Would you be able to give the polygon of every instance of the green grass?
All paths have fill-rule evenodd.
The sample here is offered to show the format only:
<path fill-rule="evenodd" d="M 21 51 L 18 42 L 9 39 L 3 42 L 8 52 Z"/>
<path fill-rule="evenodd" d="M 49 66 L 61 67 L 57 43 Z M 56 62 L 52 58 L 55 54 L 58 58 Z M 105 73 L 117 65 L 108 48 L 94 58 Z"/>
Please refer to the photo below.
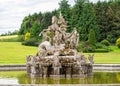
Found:
<path fill-rule="evenodd" d="M 4 39 L 15 38 L 19 36 L 17 35 L 12 35 L 10 36 L 0 36 L 0 39 Z"/>
<path fill-rule="evenodd" d="M 37 47 L 24 46 L 20 44 L 22 43 L 20 42 L 0 42 L 0 64 L 25 64 L 26 59 L 25 61 L 27 55 L 32 55 L 36 54 L 37 50 Z"/>
<path fill-rule="evenodd" d="M 18 35 L 11 35 L 9 36 L 0 36 L 0 42 L 18 42 L 19 40 L 18 39 Z"/>
<path fill-rule="evenodd" d="M 97 64 L 102 64 L 100 63 L 105 64 L 120 64 L 120 49 L 118 47 L 114 46 L 110 46 L 110 47 L 112 50 L 113 51 L 102 53 L 85 53 L 86 56 L 88 56 L 88 54 L 94 54 L 94 62 Z"/>
<path fill-rule="evenodd" d="M 0 64 L 25 64 L 27 54 L 28 55 L 35 55 L 37 51 L 37 47 L 34 47 L 21 45 L 21 42 L 0 42 Z M 109 47 L 113 50 L 112 51 L 104 53 L 84 53 L 87 58 L 88 56 L 88 54 L 94 54 L 94 61 L 96 64 L 100 63 L 101 65 L 101 63 L 105 64 L 110 63 L 108 64 L 113 64 L 117 63 L 115 64 L 120 64 L 120 49 L 119 49 L 115 46 L 111 46 Z"/>

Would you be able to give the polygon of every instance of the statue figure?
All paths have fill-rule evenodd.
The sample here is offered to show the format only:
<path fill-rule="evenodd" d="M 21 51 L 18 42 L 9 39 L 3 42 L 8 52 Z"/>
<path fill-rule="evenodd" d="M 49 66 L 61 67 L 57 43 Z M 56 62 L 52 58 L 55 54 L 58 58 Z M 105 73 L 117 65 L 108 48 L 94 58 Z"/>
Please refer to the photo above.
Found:
<path fill-rule="evenodd" d="M 38 50 L 40 53 L 40 55 L 43 57 L 48 55 L 46 54 L 51 54 L 52 55 L 57 53 L 55 52 L 59 52 L 65 48 L 65 44 L 61 44 L 58 46 L 53 46 L 49 43 L 51 42 L 46 41 L 44 42 L 43 42 L 39 45 Z"/>
<path fill-rule="evenodd" d="M 66 32 L 67 29 L 66 28 L 68 27 L 66 22 L 64 18 L 61 16 L 60 15 L 58 22 L 58 23 L 60 26 L 59 30 L 62 31 Z"/>
<path fill-rule="evenodd" d="M 42 57 L 47 56 L 47 52 L 51 51 L 52 53 L 53 49 L 53 46 L 49 43 L 51 42 L 46 41 L 42 42 L 38 47 L 38 51 L 40 52 L 40 54 Z"/>
<path fill-rule="evenodd" d="M 57 75 L 59 75 L 60 71 L 60 65 L 59 58 L 56 56 L 55 55 L 53 66 L 54 70 L 54 74 Z"/>
<path fill-rule="evenodd" d="M 54 41 L 53 45 L 55 46 L 58 46 L 63 43 L 62 40 L 62 33 L 61 35 L 60 31 L 56 30 L 55 32 L 55 36 L 53 38 L 53 43 Z"/>
<path fill-rule="evenodd" d="M 79 68 L 79 73 L 82 74 L 80 73 L 85 74 L 87 70 L 85 65 L 86 63 L 86 59 L 84 55 L 82 54 L 81 54 L 77 56 L 77 64 Z"/>
<path fill-rule="evenodd" d="M 94 54 L 90 55 L 89 53 L 88 59 L 92 65 L 93 64 L 94 64 L 93 58 Z"/>
<path fill-rule="evenodd" d="M 48 27 L 50 28 L 47 28 L 51 31 L 56 32 L 54 31 L 58 30 L 59 26 L 58 28 L 58 20 L 56 16 L 53 16 L 52 19 L 52 25 Z"/>

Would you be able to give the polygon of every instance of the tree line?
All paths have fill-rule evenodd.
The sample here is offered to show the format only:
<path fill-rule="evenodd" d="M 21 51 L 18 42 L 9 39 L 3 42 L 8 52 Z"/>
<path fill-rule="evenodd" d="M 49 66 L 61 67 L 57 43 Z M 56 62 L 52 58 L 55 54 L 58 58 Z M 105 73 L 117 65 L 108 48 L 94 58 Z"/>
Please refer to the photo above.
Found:
<path fill-rule="evenodd" d="M 59 8 L 51 12 L 49 12 L 41 13 L 41 12 L 26 16 L 23 20 L 19 31 L 19 35 L 22 35 L 24 38 L 29 32 L 30 34 L 30 35 L 26 37 L 28 38 L 23 40 L 26 41 L 23 43 L 30 43 L 34 42 L 36 45 L 40 40 L 39 33 L 44 29 L 48 28 L 49 25 L 51 25 L 51 19 L 53 15 L 59 17 L 60 12 L 67 22 L 68 26 L 69 26 L 67 30 L 69 32 L 71 32 L 72 31 L 74 27 L 76 27 L 80 37 L 79 37 L 81 42 L 82 41 L 84 42 L 89 40 L 89 35 L 92 29 L 94 31 L 92 31 L 95 36 L 95 37 L 92 36 L 97 44 L 97 42 L 99 42 L 106 41 L 112 44 L 114 44 L 116 40 L 120 37 L 120 0 L 116 0 L 102 1 L 103 2 L 99 1 L 97 3 L 93 3 L 88 0 L 75 0 L 75 3 L 72 7 L 69 3 L 68 5 L 68 0 L 61 0 L 63 1 L 59 2 Z"/>

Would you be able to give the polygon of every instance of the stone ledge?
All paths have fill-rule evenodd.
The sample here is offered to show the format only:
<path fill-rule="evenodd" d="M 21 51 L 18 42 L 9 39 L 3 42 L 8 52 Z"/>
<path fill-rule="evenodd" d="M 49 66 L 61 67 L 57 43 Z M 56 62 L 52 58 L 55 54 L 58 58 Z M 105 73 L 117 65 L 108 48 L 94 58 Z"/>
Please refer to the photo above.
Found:
<path fill-rule="evenodd" d="M 94 64 L 93 66 L 93 70 L 96 71 L 120 71 L 120 64 Z M 22 65 L 0 65 L 0 71 L 17 71 L 21 70 L 25 71 L 26 69 L 26 65 L 24 64 Z"/>

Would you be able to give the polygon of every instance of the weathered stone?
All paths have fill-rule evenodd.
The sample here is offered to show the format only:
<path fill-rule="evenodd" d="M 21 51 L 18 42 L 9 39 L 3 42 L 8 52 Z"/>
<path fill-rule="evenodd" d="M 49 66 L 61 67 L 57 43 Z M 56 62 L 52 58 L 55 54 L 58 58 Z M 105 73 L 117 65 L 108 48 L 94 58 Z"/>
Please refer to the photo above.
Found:
<path fill-rule="evenodd" d="M 36 55 L 30 55 L 26 57 L 26 61 L 27 73 L 32 76 L 49 77 L 59 77 L 57 76 L 63 77 L 64 75 L 65 79 L 67 77 L 78 77 L 92 75 L 93 66 L 91 65 L 94 63 L 93 59 L 93 55 L 90 55 L 88 56 L 89 64 L 86 59 L 88 59 L 82 54 L 78 54 L 76 48 L 78 44 L 79 39 L 79 35 L 76 28 L 75 27 L 71 34 L 66 32 L 68 26 L 65 20 L 61 15 L 58 20 L 56 16 L 53 16 L 52 19 L 52 25 L 48 26 L 48 29 L 44 29 L 40 34 L 41 35 L 43 35 L 43 39 L 41 43 L 39 44 L 38 51 Z"/>

